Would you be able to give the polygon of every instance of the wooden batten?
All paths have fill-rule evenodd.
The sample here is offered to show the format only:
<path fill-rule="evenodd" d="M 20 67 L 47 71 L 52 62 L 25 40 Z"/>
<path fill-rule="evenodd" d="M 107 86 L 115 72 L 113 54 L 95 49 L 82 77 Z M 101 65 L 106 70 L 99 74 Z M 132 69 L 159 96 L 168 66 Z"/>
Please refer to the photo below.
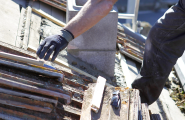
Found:
<path fill-rule="evenodd" d="M 100 106 L 102 99 L 105 86 L 106 80 L 106 79 L 100 76 L 99 76 L 97 80 L 96 87 L 95 85 L 95 90 L 93 96 L 92 102 L 91 109 L 92 110 L 97 113 L 100 108 Z"/>

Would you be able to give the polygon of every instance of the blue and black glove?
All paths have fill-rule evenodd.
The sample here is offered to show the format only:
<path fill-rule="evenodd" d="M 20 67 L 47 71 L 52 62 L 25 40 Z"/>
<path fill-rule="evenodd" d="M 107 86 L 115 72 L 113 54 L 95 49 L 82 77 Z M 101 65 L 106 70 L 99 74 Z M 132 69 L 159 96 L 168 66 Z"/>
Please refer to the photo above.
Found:
<path fill-rule="evenodd" d="M 53 35 L 46 38 L 44 40 L 40 45 L 38 48 L 37 53 L 36 53 L 39 57 L 41 59 L 48 60 L 51 54 L 54 52 L 53 56 L 52 57 L 51 61 L 54 61 L 57 56 L 61 50 L 65 49 L 70 41 L 74 39 L 74 37 L 72 33 L 67 30 L 66 31 L 65 29 L 61 31 L 61 35 Z"/>

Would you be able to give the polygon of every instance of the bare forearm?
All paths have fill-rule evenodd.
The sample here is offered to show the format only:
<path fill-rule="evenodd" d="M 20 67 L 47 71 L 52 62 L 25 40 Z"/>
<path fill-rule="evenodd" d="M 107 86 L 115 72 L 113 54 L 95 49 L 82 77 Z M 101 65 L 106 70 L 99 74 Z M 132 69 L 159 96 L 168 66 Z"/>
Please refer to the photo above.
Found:
<path fill-rule="evenodd" d="M 104 17 L 108 14 L 117 0 L 89 0 L 80 11 L 65 27 L 65 29 L 66 29 L 73 33 L 73 34 L 75 38 L 77 37 L 92 27 L 96 24 Z"/>

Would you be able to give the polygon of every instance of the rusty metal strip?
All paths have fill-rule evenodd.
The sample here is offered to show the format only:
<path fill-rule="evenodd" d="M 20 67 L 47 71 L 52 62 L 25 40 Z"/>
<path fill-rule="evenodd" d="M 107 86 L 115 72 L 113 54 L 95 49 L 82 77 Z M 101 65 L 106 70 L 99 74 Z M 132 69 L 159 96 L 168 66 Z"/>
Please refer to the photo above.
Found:
<path fill-rule="evenodd" d="M 65 99 L 67 102 L 68 105 L 71 101 L 71 97 L 70 96 L 65 94 L 52 91 L 40 88 L 34 86 L 28 85 L 21 83 L 9 80 L 4 78 L 0 78 L 0 84 L 9 86 L 15 88 L 28 91 L 41 94 L 53 97 L 57 97 Z"/>
<path fill-rule="evenodd" d="M 27 109 L 37 111 L 48 113 L 52 113 L 51 112 L 53 108 L 52 104 L 46 103 L 47 102 L 36 101 L 26 98 L 19 97 L 15 96 L 2 93 L 0 93 L 0 104 L 3 104 L 16 107 Z"/>
<path fill-rule="evenodd" d="M 59 101 L 52 99 L 51 99 L 44 97 L 37 96 L 30 94 L 19 92 L 14 91 L 2 88 L 0 88 L 0 93 L 5 93 L 6 94 L 13 95 L 17 96 L 24 97 L 36 100 L 46 102 L 53 103 L 56 107 L 58 102 Z"/>

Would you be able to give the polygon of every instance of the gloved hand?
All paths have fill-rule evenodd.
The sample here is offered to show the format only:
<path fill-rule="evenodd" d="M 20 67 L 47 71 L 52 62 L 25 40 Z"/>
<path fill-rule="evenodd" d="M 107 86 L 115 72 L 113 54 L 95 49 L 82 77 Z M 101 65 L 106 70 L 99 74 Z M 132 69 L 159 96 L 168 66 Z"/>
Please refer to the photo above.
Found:
<path fill-rule="evenodd" d="M 54 35 L 50 36 L 44 39 L 44 40 L 40 45 L 38 49 L 36 54 L 38 55 L 40 59 L 44 58 L 44 60 L 48 60 L 50 56 L 53 52 L 54 51 L 53 57 L 52 57 L 51 61 L 54 61 L 60 51 L 67 47 L 68 43 L 68 41 L 64 39 L 64 38 L 59 35 Z"/>
<path fill-rule="evenodd" d="M 74 39 L 74 37 L 72 33 L 70 31 L 66 30 L 62 30 L 61 33 L 61 35 L 56 35 L 50 36 L 44 39 L 44 40 L 40 45 L 36 53 L 39 57 L 40 59 L 44 58 L 44 60 L 48 60 L 51 54 L 54 52 L 53 56 L 52 57 L 51 61 L 54 61 L 57 56 L 61 50 L 65 49 L 70 41 L 73 39 Z"/>

